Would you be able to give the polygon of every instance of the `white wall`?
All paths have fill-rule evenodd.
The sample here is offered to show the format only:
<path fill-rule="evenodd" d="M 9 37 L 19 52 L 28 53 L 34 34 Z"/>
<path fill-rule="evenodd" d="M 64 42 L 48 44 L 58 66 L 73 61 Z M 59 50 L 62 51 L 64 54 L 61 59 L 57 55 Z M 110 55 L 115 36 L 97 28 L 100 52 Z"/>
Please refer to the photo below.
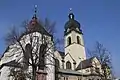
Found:
<path fill-rule="evenodd" d="M 9 62 L 13 60 L 16 60 L 18 62 L 22 62 L 23 58 L 23 54 L 21 49 L 19 45 L 18 44 L 18 43 L 15 44 L 10 46 L 10 50 L 9 48 L 8 52 L 4 53 L 4 55 L 1 59 L 0 64 L 1 65 L 4 63 Z M 49 56 L 46 56 L 46 62 L 47 66 L 46 70 L 47 74 L 47 80 L 54 80 L 54 74 L 55 76 L 54 71 L 54 65 L 47 65 L 50 64 L 54 64 L 54 61 L 52 57 L 53 57 L 54 50 L 54 46 L 51 47 L 52 46 L 50 45 L 53 45 L 53 41 L 52 43 L 51 38 L 50 36 L 43 35 L 47 38 L 47 42 L 49 42 L 48 46 L 52 48 L 50 48 L 48 52 Z M 10 70 L 8 68 L 10 67 L 4 67 L 1 69 L 1 73 L 0 80 L 8 80 L 9 77 L 8 76 Z M 30 43 L 30 35 L 29 34 L 24 36 L 23 36 L 20 41 L 22 44 L 23 48 L 25 48 L 25 45 L 29 43 Z M 38 41 L 39 39 L 38 43 L 36 43 L 36 39 L 33 43 L 35 43 L 35 45 L 40 45 L 41 43 L 41 34 L 37 32 L 35 32 L 31 34 L 33 38 L 34 35 L 34 37 L 37 36 L 39 38 Z M 35 48 L 36 50 L 36 47 Z"/>
<path fill-rule="evenodd" d="M 70 53 L 72 57 L 73 57 L 77 64 L 75 65 L 78 66 L 78 64 L 79 64 L 81 60 L 85 60 L 86 59 L 86 55 L 85 50 L 83 38 L 82 34 L 79 34 L 74 31 L 71 32 L 71 33 L 66 36 L 65 37 L 65 54 L 69 53 L 69 55 Z M 70 35 L 71 39 L 71 45 L 68 46 L 67 43 L 67 39 Z M 81 44 L 77 44 L 77 36 L 81 37 L 80 38 Z M 66 61 L 70 60 L 70 58 L 65 58 L 65 62 Z"/>

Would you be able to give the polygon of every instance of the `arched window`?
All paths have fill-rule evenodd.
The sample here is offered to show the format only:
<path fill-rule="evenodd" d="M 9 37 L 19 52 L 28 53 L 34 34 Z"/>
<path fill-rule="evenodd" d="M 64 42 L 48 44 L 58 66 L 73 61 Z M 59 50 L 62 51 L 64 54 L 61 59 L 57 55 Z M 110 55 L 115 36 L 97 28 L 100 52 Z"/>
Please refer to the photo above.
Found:
<path fill-rule="evenodd" d="M 71 65 L 70 61 L 67 61 L 66 64 L 66 69 L 71 69 Z"/>
<path fill-rule="evenodd" d="M 79 35 L 78 37 L 77 35 L 77 43 L 80 44 L 81 44 L 80 39 Z"/>
<path fill-rule="evenodd" d="M 67 40 L 69 46 L 71 43 L 71 37 L 68 37 Z"/>
<path fill-rule="evenodd" d="M 54 67 L 59 68 L 60 66 L 60 64 L 58 59 L 55 59 L 55 64 L 56 66 Z"/>
<path fill-rule="evenodd" d="M 24 69 L 27 69 L 29 64 L 28 61 L 29 63 L 29 59 L 32 52 L 31 49 L 31 44 L 29 43 L 27 44 L 26 44 L 25 48 L 25 52 L 23 54 L 24 58 L 23 56 L 23 61 L 25 64 L 24 65 Z"/>
<path fill-rule="evenodd" d="M 31 53 L 31 44 L 27 43 L 29 44 L 26 44 L 25 49 L 24 57 L 26 61 L 28 61 Z"/>
<path fill-rule="evenodd" d="M 39 64 L 38 69 L 42 69 L 43 70 L 45 66 L 45 56 L 46 52 L 47 44 L 41 44 L 39 51 Z"/>

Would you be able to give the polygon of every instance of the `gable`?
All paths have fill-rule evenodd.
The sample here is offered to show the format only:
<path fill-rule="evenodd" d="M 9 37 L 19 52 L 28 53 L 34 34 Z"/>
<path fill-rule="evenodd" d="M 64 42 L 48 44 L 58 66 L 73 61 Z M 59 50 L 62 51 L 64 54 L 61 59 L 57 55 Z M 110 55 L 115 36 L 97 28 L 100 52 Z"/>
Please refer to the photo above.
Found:
<path fill-rule="evenodd" d="M 67 61 L 74 62 L 75 61 L 73 57 L 72 57 L 70 53 L 67 53 L 65 56 L 66 63 Z"/>
<path fill-rule="evenodd" d="M 59 51 L 55 51 L 54 54 L 55 58 L 61 60 L 62 60 L 62 56 L 64 56 L 64 54 L 63 54 Z"/>

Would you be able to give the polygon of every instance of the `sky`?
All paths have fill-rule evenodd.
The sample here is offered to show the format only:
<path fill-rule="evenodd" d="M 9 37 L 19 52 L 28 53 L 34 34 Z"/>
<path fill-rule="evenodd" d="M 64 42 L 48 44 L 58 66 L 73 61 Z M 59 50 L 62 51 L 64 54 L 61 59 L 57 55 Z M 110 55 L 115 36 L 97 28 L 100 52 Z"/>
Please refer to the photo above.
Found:
<path fill-rule="evenodd" d="M 96 41 L 98 41 L 102 44 L 110 51 L 112 56 L 112 60 L 113 68 L 115 76 L 120 77 L 120 53 L 120 36 L 119 38 L 120 30 L 120 0 L 0 0 L 0 54 L 3 54 L 4 50 L 5 52 L 6 47 L 4 39 L 5 35 L 9 32 L 10 28 L 14 25 L 15 26 L 20 27 L 20 26 L 24 20 L 31 20 L 32 17 L 34 13 L 34 5 L 37 5 L 38 7 L 37 16 L 40 17 L 38 18 L 43 20 L 47 17 L 50 21 L 54 22 L 55 20 L 56 24 L 56 33 L 59 38 L 63 37 L 64 31 L 64 25 L 68 19 L 69 9 L 70 8 L 72 8 L 76 20 L 80 22 L 84 35 L 85 45 L 86 49 L 92 49 L 94 46 Z"/>

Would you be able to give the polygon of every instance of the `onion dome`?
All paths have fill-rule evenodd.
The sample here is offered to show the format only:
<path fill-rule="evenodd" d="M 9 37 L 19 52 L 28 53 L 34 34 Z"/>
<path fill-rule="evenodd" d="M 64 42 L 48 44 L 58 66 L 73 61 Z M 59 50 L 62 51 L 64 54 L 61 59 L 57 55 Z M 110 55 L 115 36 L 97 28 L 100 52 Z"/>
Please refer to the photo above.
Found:
<path fill-rule="evenodd" d="M 76 31 L 80 33 L 82 33 L 82 30 L 80 28 L 81 26 L 79 22 L 74 19 L 75 16 L 74 15 L 70 10 L 69 16 L 68 14 L 69 19 L 65 24 L 64 29 L 65 27 L 65 35 L 68 31 L 67 30 L 71 31 L 72 30 Z"/>

